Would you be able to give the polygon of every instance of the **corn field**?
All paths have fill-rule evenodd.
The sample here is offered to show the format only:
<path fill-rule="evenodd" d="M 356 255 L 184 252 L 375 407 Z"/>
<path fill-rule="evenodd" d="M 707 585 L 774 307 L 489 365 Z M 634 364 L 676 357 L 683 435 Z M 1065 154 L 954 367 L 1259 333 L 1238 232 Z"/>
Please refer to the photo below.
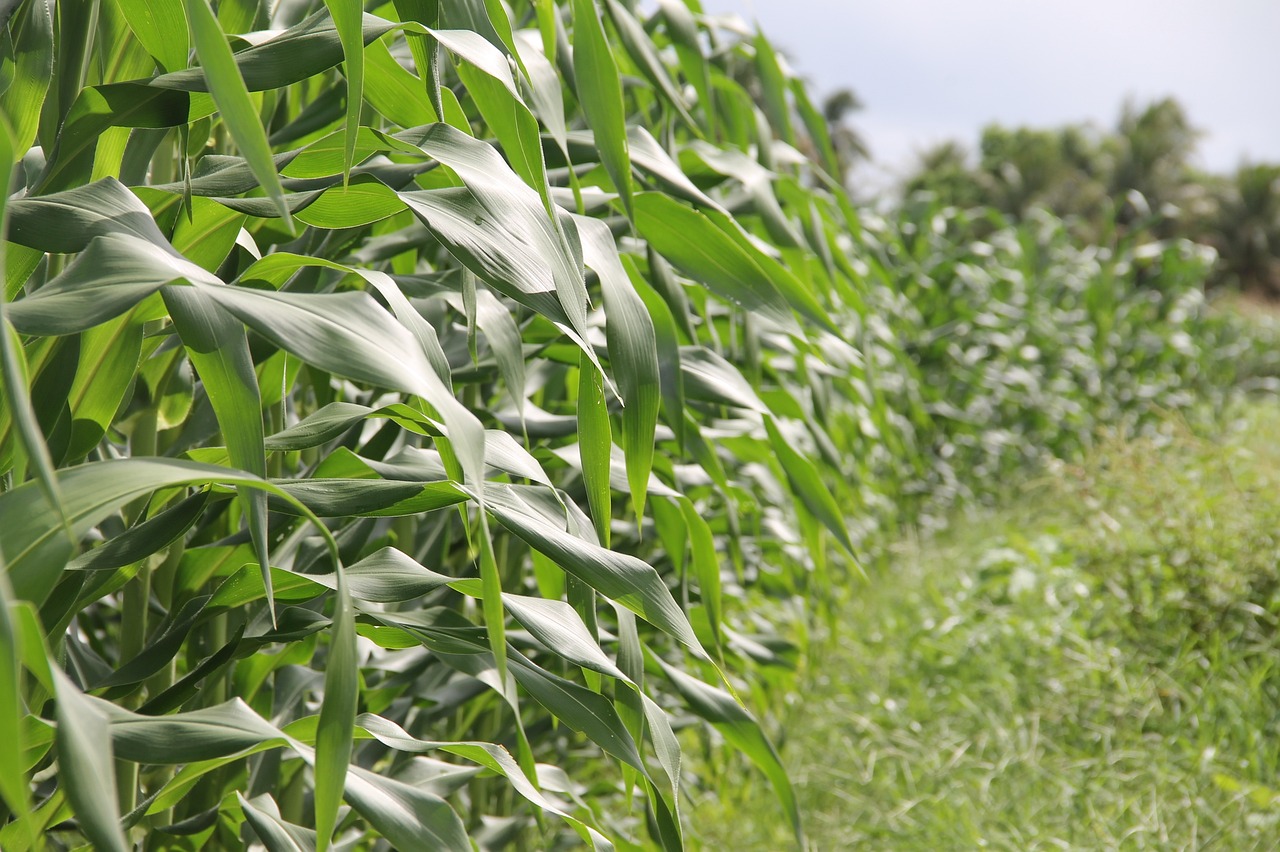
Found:
<path fill-rule="evenodd" d="M 773 784 L 780 818 L 803 844 L 800 810 L 762 715 L 832 583 L 858 582 L 865 541 L 918 506 L 970 492 L 958 459 L 987 478 L 1038 452 L 1068 452 L 1098 423 L 1123 420 L 1151 400 L 1177 408 L 1187 383 L 1220 378 L 1201 363 L 1199 286 L 1208 263 L 1185 245 L 1119 240 L 1108 253 L 1074 252 L 1055 225 L 993 226 L 978 240 L 957 210 L 903 211 L 901 222 L 862 215 L 833 177 L 843 168 L 805 85 L 763 36 L 703 15 L 696 0 L 512 0 L 220 0 L 12 0 L 0 3 L 0 173 L 5 241 L 0 430 L 0 848 L 265 849 L 685 848 L 690 828 L 681 804 L 708 762 L 743 761 Z M 1144 268 L 1164 282 L 1134 298 Z M 985 416 L 1006 432 L 973 428 Z"/>

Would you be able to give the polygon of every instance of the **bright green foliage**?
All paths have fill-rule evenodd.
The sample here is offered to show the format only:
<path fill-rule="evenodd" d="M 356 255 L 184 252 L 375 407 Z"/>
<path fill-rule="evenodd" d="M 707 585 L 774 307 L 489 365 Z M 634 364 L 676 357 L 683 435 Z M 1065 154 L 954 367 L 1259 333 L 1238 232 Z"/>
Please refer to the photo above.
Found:
<path fill-rule="evenodd" d="M 574 835 L 591 846 L 683 847 L 680 747 L 667 714 L 703 717 L 777 786 L 782 818 L 802 834 L 789 783 L 763 730 L 737 697 L 754 647 L 735 638 L 749 610 L 721 590 L 734 571 L 802 579 L 831 543 L 853 551 L 842 515 L 857 508 L 846 485 L 871 446 L 846 405 L 821 413 L 814 398 L 854 400 L 864 361 L 852 340 L 864 286 L 837 237 L 857 224 L 798 149 L 790 81 L 769 49 L 758 58 L 770 85 L 764 108 L 712 56 L 727 45 L 746 63 L 760 45 L 706 29 L 697 10 L 670 6 L 651 19 L 629 3 L 315 2 L 24 0 L 6 21 L 1 98 L 14 140 L 5 263 L 5 405 L 0 420 L 0 548 L 5 566 L 0 725 L 23 750 L 7 756 L 0 846 L 194 847 L 369 847 L 380 836 L 402 848 L 547 847 Z M 777 528 L 805 529 L 805 550 L 777 537 Z M 891 428 L 881 404 L 858 414 Z M 805 449 L 837 442 L 836 458 Z"/>

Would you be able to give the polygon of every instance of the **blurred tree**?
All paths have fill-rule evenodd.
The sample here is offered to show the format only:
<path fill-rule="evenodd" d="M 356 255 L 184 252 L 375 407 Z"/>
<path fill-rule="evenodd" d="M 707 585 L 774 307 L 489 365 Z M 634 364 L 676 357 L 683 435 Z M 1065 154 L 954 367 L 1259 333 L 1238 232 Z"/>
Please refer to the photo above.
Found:
<path fill-rule="evenodd" d="M 1212 242 L 1220 254 L 1220 275 L 1224 282 L 1246 290 L 1259 291 L 1273 297 L 1280 296 L 1280 164 L 1242 165 L 1219 199 Z"/>
<path fill-rule="evenodd" d="M 1093 219 L 1105 212 L 1107 193 L 1103 180 L 1109 165 L 1109 158 L 1097 133 L 1088 127 L 1073 125 L 1059 129 L 1039 130 L 1024 128 L 1008 129 L 994 124 L 983 129 L 980 166 L 992 191 L 991 203 L 1002 211 L 1020 218 L 1037 206 L 1052 209 L 1061 216 Z"/>
<path fill-rule="evenodd" d="M 836 176 L 844 185 L 849 171 L 858 162 L 869 158 L 870 154 L 869 149 L 862 135 L 847 122 L 848 116 L 864 109 L 864 104 L 851 88 L 842 88 L 825 99 L 822 108 L 823 115 L 829 126 L 829 132 L 840 168 L 840 174 Z"/>
<path fill-rule="evenodd" d="M 1165 98 L 1139 109 L 1133 102 L 1125 103 L 1115 134 L 1110 141 L 1115 155 L 1108 186 L 1110 195 L 1117 198 L 1134 189 L 1145 197 L 1153 210 L 1168 204 L 1176 205 L 1188 184 L 1191 170 L 1189 162 L 1201 133 L 1192 126 L 1182 106 L 1174 98 Z"/>
<path fill-rule="evenodd" d="M 925 192 L 942 204 L 965 208 L 983 205 L 994 206 L 991 191 L 982 173 L 972 167 L 967 150 L 959 142 L 947 141 L 930 147 L 919 154 L 916 167 L 904 184 L 904 195 L 909 198 Z"/>

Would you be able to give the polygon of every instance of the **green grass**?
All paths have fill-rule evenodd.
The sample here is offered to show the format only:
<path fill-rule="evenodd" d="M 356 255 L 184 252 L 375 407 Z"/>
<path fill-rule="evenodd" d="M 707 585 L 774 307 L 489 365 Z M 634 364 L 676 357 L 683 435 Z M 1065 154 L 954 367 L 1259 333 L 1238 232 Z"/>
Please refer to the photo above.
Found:
<path fill-rule="evenodd" d="M 1280 793 L 1272 792 L 1280 759 L 1276 708 L 1280 705 L 1277 558 L 1280 542 L 1280 414 L 1271 402 L 1251 407 L 1220 440 L 1205 440 L 1170 422 L 1160 439 L 1106 442 L 1081 466 L 1060 466 L 1030 484 L 1001 511 L 959 520 L 933 542 L 906 541 L 895 548 L 887 567 L 847 595 L 834 638 L 825 641 L 779 722 L 787 737 L 784 753 L 806 816 L 811 848 L 962 849 L 1151 848 L 1273 849 L 1280 843 Z M 782 822 L 755 780 L 726 772 L 711 792 L 700 793 L 694 819 L 704 848 L 780 849 Z"/>

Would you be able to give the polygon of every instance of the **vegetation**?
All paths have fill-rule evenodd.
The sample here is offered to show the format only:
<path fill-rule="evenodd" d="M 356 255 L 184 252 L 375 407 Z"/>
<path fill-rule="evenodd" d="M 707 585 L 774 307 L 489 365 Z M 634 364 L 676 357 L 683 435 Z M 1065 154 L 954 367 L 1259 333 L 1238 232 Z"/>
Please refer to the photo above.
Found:
<path fill-rule="evenodd" d="M 783 711 L 788 760 L 814 848 L 1187 849 L 1193 848 L 1270 849 L 1280 842 L 1274 707 L 1280 685 L 1273 661 L 1280 650 L 1276 572 L 1280 419 L 1271 403 L 1246 410 L 1225 442 L 1197 436 L 1174 420 L 1155 438 L 1105 441 L 1082 465 L 1061 465 L 1023 488 L 997 512 L 971 517 L 931 542 L 907 541 L 895 547 L 885 569 L 842 602 L 847 627 L 823 644 L 793 703 Z M 698 801 L 693 822 L 706 848 L 774 849 L 786 840 L 763 814 L 758 784 L 725 785 Z"/>
<path fill-rule="evenodd" d="M 28 0 L 8 5 L 0 62 L 5 292 L 0 307 L 4 395 L 0 422 L 0 848 L 271 848 L 683 848 L 697 835 L 686 808 L 749 763 L 773 790 L 768 812 L 790 842 L 804 843 L 800 806 L 769 735 L 819 632 L 897 527 L 939 520 L 960 498 L 986 494 L 1030 462 L 1078 458 L 1102 427 L 1149 435 L 1169 412 L 1212 413 L 1275 372 L 1266 343 L 1203 304 L 1211 255 L 1128 208 L 1108 207 L 1092 246 L 1051 215 L 961 209 L 922 199 L 884 219 L 855 209 L 840 181 L 861 143 L 840 120 L 857 102 L 836 97 L 821 112 L 763 35 L 722 30 L 695 3 L 435 1 Z"/>
<path fill-rule="evenodd" d="M 1280 168 L 1273 164 L 1242 164 L 1231 177 L 1214 176 L 1194 167 L 1192 159 L 1199 134 L 1179 102 L 1166 98 L 1141 107 L 1131 103 L 1124 107 L 1113 131 L 1105 131 L 1089 125 L 1071 125 L 1056 129 L 988 127 L 982 132 L 976 165 L 959 143 L 947 142 L 923 153 L 914 172 L 904 181 L 904 194 L 926 193 L 937 202 L 965 207 L 991 207 L 1018 219 L 1047 208 L 1068 219 L 1081 242 L 1107 242 L 1109 230 L 1117 223 L 1157 237 L 1179 236 L 1213 247 L 1222 258 L 1213 273 L 1214 285 L 1260 292 L 1272 298 L 1280 293 L 1280 277 L 1275 260 L 1280 239 Z"/>

